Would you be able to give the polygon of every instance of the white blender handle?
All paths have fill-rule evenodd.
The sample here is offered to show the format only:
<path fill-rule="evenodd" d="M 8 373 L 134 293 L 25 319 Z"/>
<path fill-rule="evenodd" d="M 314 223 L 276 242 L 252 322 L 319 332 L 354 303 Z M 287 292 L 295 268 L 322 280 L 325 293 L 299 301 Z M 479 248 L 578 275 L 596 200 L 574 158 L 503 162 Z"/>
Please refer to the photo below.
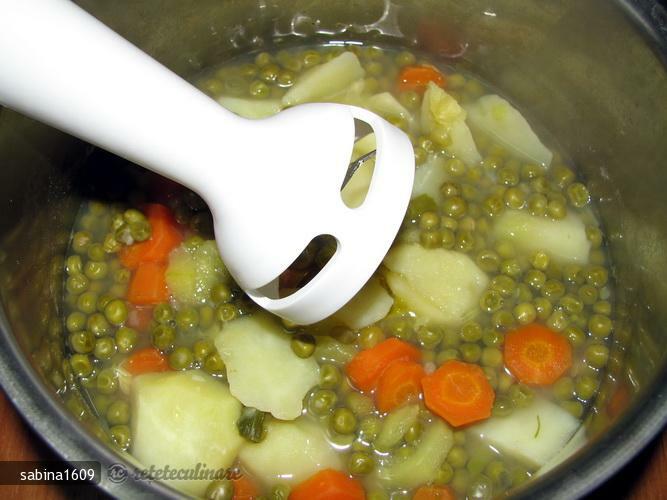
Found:
<path fill-rule="evenodd" d="M 122 156 L 131 161 L 154 170 L 158 167 L 160 173 L 192 188 L 198 177 L 196 169 L 203 164 L 199 159 L 210 158 L 210 145 L 224 143 L 224 147 L 242 152 L 249 123 L 223 108 L 70 1 L 64 0 L 0 0 L 0 103 Z"/>

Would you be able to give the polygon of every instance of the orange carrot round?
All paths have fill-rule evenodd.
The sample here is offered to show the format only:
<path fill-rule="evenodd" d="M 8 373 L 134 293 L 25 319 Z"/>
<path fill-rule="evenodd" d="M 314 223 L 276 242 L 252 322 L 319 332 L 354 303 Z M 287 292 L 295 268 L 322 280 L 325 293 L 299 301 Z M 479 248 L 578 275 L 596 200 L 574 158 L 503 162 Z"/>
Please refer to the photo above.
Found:
<path fill-rule="evenodd" d="M 445 78 L 442 73 L 432 66 L 426 65 L 405 66 L 400 72 L 397 78 L 397 89 L 400 91 L 412 91 L 423 92 L 430 81 L 441 87 L 445 87 Z"/>
<path fill-rule="evenodd" d="M 412 500 L 455 500 L 455 495 L 449 487 L 430 485 L 428 486 L 422 486 L 417 489 L 413 495 Z"/>
<path fill-rule="evenodd" d="M 166 264 L 155 262 L 144 262 L 137 267 L 132 276 L 127 293 L 127 300 L 133 304 L 138 305 L 155 305 L 166 301 L 170 298 L 165 278 L 166 268 Z"/>
<path fill-rule="evenodd" d="M 151 235 L 149 239 L 143 242 L 135 243 L 129 246 L 122 248 L 119 255 L 121 262 L 126 268 L 135 269 L 142 263 L 149 262 L 166 262 L 169 254 L 173 249 L 181 243 L 183 237 L 177 223 L 174 218 L 171 212 L 166 206 L 158 204 L 149 204 L 146 208 L 146 214 L 151 226 Z"/>
<path fill-rule="evenodd" d="M 375 395 L 376 404 L 378 409 L 382 412 L 388 412 L 398 407 L 411 400 L 417 400 L 421 392 L 421 380 L 426 374 L 421 364 L 411 361 L 399 360 L 390 364 L 382 374 L 379 379 Z"/>
<path fill-rule="evenodd" d="M 534 385 L 551 385 L 566 372 L 572 365 L 572 348 L 566 338 L 541 325 L 534 323 L 522 327 L 507 334 L 505 340 L 504 352 L 505 364 L 512 374 L 521 382 Z"/>
<path fill-rule="evenodd" d="M 169 366 L 168 361 L 166 356 L 162 354 L 159 350 L 153 347 L 136 350 L 124 363 L 124 368 L 132 375 L 138 375 L 146 373 L 169 371 Z"/>
<path fill-rule="evenodd" d="M 236 479 L 233 479 L 234 492 L 233 496 L 233 500 L 254 500 L 260 496 L 260 490 L 252 479 L 246 475 L 242 475 Z"/>
<path fill-rule="evenodd" d="M 330 469 L 324 469 L 309 478 L 296 486 L 291 492 L 289 496 L 289 500 L 365 500 L 365 493 L 363 488 L 359 482 L 336 470 Z"/>
<path fill-rule="evenodd" d="M 414 346 L 404 341 L 394 338 L 390 338 L 369 349 L 361 351 L 350 361 L 346 367 L 346 372 L 352 383 L 355 387 L 362 391 L 369 391 L 375 388 L 383 371 L 393 362 L 399 360 L 409 360 L 417 362 L 421 360 L 421 355 L 419 350 Z"/>
<path fill-rule="evenodd" d="M 485 419 L 490 416 L 495 397 L 494 392 L 483 371 L 479 366 L 462 362 L 457 360 L 451 360 L 446 362 L 434 372 L 423 379 L 422 384 L 426 406 L 453 426 L 457 427 Z"/>

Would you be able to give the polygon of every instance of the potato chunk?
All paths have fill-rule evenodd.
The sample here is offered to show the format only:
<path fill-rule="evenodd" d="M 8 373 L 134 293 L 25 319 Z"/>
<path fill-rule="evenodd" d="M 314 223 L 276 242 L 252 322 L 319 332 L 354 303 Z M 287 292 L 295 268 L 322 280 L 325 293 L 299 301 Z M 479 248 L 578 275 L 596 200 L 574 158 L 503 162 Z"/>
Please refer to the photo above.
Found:
<path fill-rule="evenodd" d="M 259 480 L 266 486 L 271 486 L 279 482 L 298 483 L 309 477 L 319 470 L 328 468 L 341 469 L 341 459 L 333 447 L 327 442 L 324 431 L 315 423 L 305 418 L 301 418 L 291 422 L 282 422 L 272 421 L 268 423 L 266 437 L 262 442 L 255 444 L 246 444 L 239 454 L 241 463 L 253 477 Z"/>
<path fill-rule="evenodd" d="M 524 211 L 516 210 L 507 210 L 498 218 L 493 227 L 493 233 L 497 239 L 506 239 L 513 243 L 519 250 L 530 254 L 542 249 L 558 262 L 585 264 L 589 261 L 590 243 L 587 238 L 584 222 L 575 214 L 568 214 L 564 219 L 554 220 L 540 216 L 534 216 Z"/>
<path fill-rule="evenodd" d="M 257 314 L 251 317 L 243 317 L 229 322 L 215 338 L 215 344 L 226 366 L 231 393 L 245 405 L 270 413 L 277 418 L 285 420 L 296 419 L 301 413 L 303 399 L 309 389 L 319 382 L 319 366 L 313 358 L 302 359 L 297 356 L 290 347 L 291 337 L 285 333 L 273 318 L 266 314 Z"/>
<path fill-rule="evenodd" d="M 464 322 L 476 313 L 480 296 L 487 286 L 488 278 L 467 255 L 458 252 L 441 249 L 426 249 L 417 244 L 402 244 L 391 250 L 383 262 L 390 271 L 386 276 L 388 284 L 395 296 L 400 298 L 418 315 L 430 322 L 454 327 Z"/>
<path fill-rule="evenodd" d="M 385 290 L 376 277 L 372 277 L 357 294 L 357 295 L 340 310 L 335 314 L 336 318 L 343 322 L 347 327 L 357 330 L 374 323 L 380 320 L 386 316 L 391 308 L 394 301 L 390 294 Z"/>
<path fill-rule="evenodd" d="M 146 467 L 154 466 L 160 468 L 167 466 L 173 469 L 195 469 L 198 463 L 206 463 L 208 468 L 223 469 L 232 466 L 243 441 L 236 428 L 236 422 L 240 414 L 241 404 L 231 394 L 226 384 L 198 370 L 177 372 L 148 374 L 135 377 L 132 383 L 132 455 Z M 168 480 L 169 484 L 192 495 L 203 495 L 209 480 Z"/>

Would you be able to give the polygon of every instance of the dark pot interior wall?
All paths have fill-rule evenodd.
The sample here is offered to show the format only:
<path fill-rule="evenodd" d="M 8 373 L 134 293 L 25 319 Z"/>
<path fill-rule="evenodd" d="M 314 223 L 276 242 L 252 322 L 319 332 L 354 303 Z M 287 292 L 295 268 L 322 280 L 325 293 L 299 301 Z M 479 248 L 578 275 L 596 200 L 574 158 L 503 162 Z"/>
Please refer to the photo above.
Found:
<path fill-rule="evenodd" d="M 518 103 L 537 122 L 542 123 L 572 157 L 590 182 L 607 230 L 619 288 L 619 315 L 612 375 L 635 389 L 657 390 L 654 381 L 664 372 L 664 325 L 667 318 L 667 236 L 664 162 L 667 157 L 667 141 L 663 139 L 667 124 L 667 78 L 657 50 L 626 17 L 622 9 L 605 0 L 544 2 L 523 0 L 472 1 L 346 1 L 342 2 L 284 1 L 255 2 L 236 0 L 157 0 L 106 2 L 83 0 L 78 3 L 179 74 L 186 76 L 233 54 L 277 43 L 296 43 L 304 37 L 366 40 L 392 44 L 402 43 L 439 54 L 443 59 L 455 60 L 490 81 Z M 6 318 L 27 359 L 39 360 L 36 368 L 46 382 L 41 386 L 52 392 L 62 365 L 62 345 L 57 318 L 62 280 L 62 258 L 78 197 L 70 178 L 80 168 L 90 169 L 88 146 L 5 109 L 0 109 L 0 197 L 3 215 L 0 219 L 0 290 Z M 658 427 L 663 414 L 640 398 L 626 418 L 642 417 Z M 595 429 L 606 429 L 615 422 L 600 418 Z"/>

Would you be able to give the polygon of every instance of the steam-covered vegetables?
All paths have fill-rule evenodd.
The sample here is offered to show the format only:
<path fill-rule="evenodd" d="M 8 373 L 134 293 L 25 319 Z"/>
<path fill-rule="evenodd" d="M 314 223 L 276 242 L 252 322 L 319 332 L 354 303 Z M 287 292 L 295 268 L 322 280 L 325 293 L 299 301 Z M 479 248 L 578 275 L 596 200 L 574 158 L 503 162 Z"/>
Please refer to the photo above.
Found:
<path fill-rule="evenodd" d="M 145 172 L 133 171 L 125 184 L 142 187 L 110 202 L 88 201 L 77 218 L 66 263 L 63 333 L 69 352 L 65 360 L 43 359 L 41 365 L 55 367 L 51 376 L 79 415 L 86 414 L 82 401 L 90 400 L 105 424 L 97 431 L 116 447 L 129 452 L 146 467 L 192 468 L 200 463 L 223 470 L 221 477 L 171 483 L 188 494 L 210 498 L 330 499 L 431 498 L 488 498 L 499 496 L 560 460 L 586 440 L 583 420 L 603 410 L 595 400 L 608 360 L 614 356 L 608 343 L 614 332 L 611 271 L 589 190 L 568 161 L 515 106 L 469 75 L 416 54 L 365 46 L 333 46 L 263 52 L 205 71 L 196 82 L 217 102 L 243 117 L 262 120 L 296 104 L 320 101 L 341 102 L 366 107 L 403 129 L 412 139 L 417 167 L 412 199 L 399 234 L 381 266 L 354 299 L 326 321 L 310 326 L 294 325 L 260 311 L 234 283 L 217 252 L 209 210 L 196 194 Z M 336 251 L 335 242 L 317 237 L 281 276 L 279 293 L 284 297 L 314 277 Z M 350 210 L 361 210 L 375 168 L 372 160 L 365 162 L 340 195 Z M 354 145 L 353 160 L 375 149 L 375 134 L 365 132 Z M 88 393 L 88 398 L 74 398 L 73 383 Z"/>

